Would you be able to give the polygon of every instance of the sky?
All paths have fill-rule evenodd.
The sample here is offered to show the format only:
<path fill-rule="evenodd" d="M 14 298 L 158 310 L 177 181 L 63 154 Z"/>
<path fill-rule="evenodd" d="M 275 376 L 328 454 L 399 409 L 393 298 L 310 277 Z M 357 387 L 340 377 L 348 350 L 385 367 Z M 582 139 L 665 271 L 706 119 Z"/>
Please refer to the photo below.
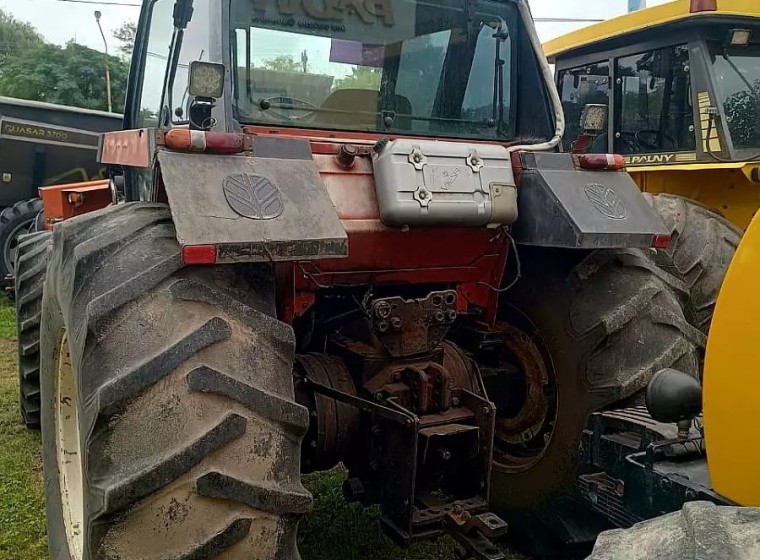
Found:
<path fill-rule="evenodd" d="M 116 52 L 119 43 L 112 38 L 112 32 L 128 20 L 138 21 L 139 7 L 131 6 L 107 5 L 111 3 L 139 4 L 141 0 L 104 0 L 102 4 L 92 0 L 78 0 L 91 3 L 79 3 L 69 0 L 0 0 L 0 9 L 12 14 L 16 18 L 31 23 L 48 41 L 63 45 L 71 40 L 95 49 L 103 50 L 103 42 L 94 17 L 94 10 L 102 11 L 102 23 L 111 52 Z M 529 0 L 535 17 L 572 18 L 585 18 L 604 19 L 623 14 L 627 10 L 628 0 Z M 537 23 L 539 34 L 544 41 L 566 33 L 585 24 L 545 23 Z M 648 0 L 648 5 L 662 4 L 669 0 Z"/>

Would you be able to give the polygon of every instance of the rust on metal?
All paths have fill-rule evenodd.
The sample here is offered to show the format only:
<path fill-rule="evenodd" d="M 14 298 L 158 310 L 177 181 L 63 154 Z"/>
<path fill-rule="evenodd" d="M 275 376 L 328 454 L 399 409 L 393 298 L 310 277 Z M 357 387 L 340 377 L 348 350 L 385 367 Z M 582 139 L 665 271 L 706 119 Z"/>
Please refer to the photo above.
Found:
<path fill-rule="evenodd" d="M 67 219 L 103 208 L 111 204 L 112 200 L 108 180 L 97 181 L 45 187 L 39 189 L 40 195 L 43 201 L 45 224 L 45 229 L 52 229 L 54 224 Z"/>
<path fill-rule="evenodd" d="M 105 164 L 111 164 L 142 168 L 150 168 L 153 164 L 153 158 L 156 147 L 156 133 L 154 129 L 146 128 L 142 129 L 119 131 L 102 134 L 98 162 Z"/>
<path fill-rule="evenodd" d="M 497 422 L 497 437 L 510 443 L 520 443 L 533 438 L 539 434 L 549 411 L 549 402 L 546 397 L 545 388 L 549 382 L 549 378 L 545 360 L 538 346 L 530 336 L 522 331 L 512 326 L 499 323 L 498 328 L 499 334 L 503 341 L 506 349 L 521 371 L 525 380 L 525 397 L 519 412 L 511 418 L 499 418 Z"/>
<path fill-rule="evenodd" d="M 340 167 L 347 170 L 352 168 L 359 153 L 359 149 L 353 144 L 341 144 L 336 157 L 337 162 Z"/>
<path fill-rule="evenodd" d="M 457 294 L 454 289 L 440 292 L 432 292 L 426 298 L 408 299 L 400 297 L 392 297 L 377 299 L 371 304 L 371 318 L 373 331 L 389 353 L 393 357 L 407 356 L 431 351 L 440 344 L 457 317 Z"/>
<path fill-rule="evenodd" d="M 344 364 L 340 359 L 322 354 L 299 355 L 296 365 L 296 387 L 298 402 L 312 411 L 310 426 L 304 445 L 304 459 L 306 470 L 318 470 L 331 468 L 347 457 L 358 429 L 359 413 L 356 408 L 321 395 L 309 392 L 299 381 L 299 376 L 306 377 L 326 386 L 350 395 L 356 394 L 353 382 Z"/>
<path fill-rule="evenodd" d="M 448 424 L 453 422 L 457 423 L 470 420 L 474 417 L 474 413 L 466 408 L 452 408 L 437 414 L 430 414 L 420 418 L 420 423 L 421 429 Z"/>
<path fill-rule="evenodd" d="M 482 394 L 478 373 L 471 360 L 465 354 L 460 347 L 449 341 L 444 341 L 442 345 L 443 349 L 443 359 L 442 364 L 449 374 L 453 382 L 453 386 L 459 388 L 464 389 L 477 394 Z"/>
<path fill-rule="evenodd" d="M 444 523 L 452 536 L 464 549 L 466 557 L 478 560 L 503 560 L 506 556 L 489 540 L 506 534 L 508 527 L 507 523 L 499 517 L 492 513 L 484 513 L 477 515 L 473 515 L 468 510 L 458 505 L 452 510 L 447 512 L 444 517 Z"/>

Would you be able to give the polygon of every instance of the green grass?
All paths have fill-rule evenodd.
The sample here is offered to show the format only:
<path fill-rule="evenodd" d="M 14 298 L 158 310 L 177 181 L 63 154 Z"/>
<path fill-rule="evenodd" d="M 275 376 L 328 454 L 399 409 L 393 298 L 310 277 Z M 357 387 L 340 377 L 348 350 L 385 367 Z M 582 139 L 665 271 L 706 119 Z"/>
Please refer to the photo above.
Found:
<path fill-rule="evenodd" d="M 15 304 L 6 297 L 0 295 L 0 340 L 7 341 L 15 341 L 16 333 L 15 310 Z"/>
<path fill-rule="evenodd" d="M 20 422 L 18 408 L 18 389 L 16 373 L 15 315 L 12 303 L 0 296 L 0 560 L 41 560 L 47 558 L 47 542 L 45 533 L 44 506 L 41 472 L 40 439 L 38 434 L 25 429 Z"/>
<path fill-rule="evenodd" d="M 335 470 L 305 477 L 305 485 L 315 496 L 315 509 L 301 524 L 299 532 L 300 549 L 304 560 L 445 560 L 456 558 L 453 541 L 447 538 L 436 541 L 417 544 L 406 550 L 399 549 L 380 532 L 378 523 L 379 513 L 377 508 L 366 509 L 357 504 L 347 504 L 343 498 L 341 489 L 344 473 L 339 468 Z"/>
<path fill-rule="evenodd" d="M 21 424 L 18 409 L 18 391 L 16 367 L 15 315 L 12 302 L 0 296 L 0 560 L 47 560 L 41 458 L 41 443 L 38 433 L 26 430 Z M 377 508 L 365 509 L 356 504 L 347 504 L 342 496 L 341 485 L 345 475 L 340 469 L 329 472 L 306 476 L 305 484 L 315 497 L 315 510 L 301 523 L 299 536 L 303 560 L 451 560 L 455 558 L 453 541 L 447 537 L 434 542 L 420 543 L 404 551 L 396 547 L 380 531 L 378 521 L 379 514 Z"/>

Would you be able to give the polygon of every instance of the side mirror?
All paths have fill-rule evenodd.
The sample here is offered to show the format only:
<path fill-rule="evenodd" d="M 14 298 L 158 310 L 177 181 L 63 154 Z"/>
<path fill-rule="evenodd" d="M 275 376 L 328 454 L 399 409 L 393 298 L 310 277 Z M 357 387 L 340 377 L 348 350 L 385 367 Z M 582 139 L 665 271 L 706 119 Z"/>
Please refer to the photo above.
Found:
<path fill-rule="evenodd" d="M 646 406 L 652 418 L 658 422 L 667 423 L 688 423 L 702 411 L 702 388 L 699 380 L 685 373 L 672 369 L 664 369 L 655 374 L 647 387 L 646 396 Z M 688 434 L 688 424 L 685 430 Z M 679 424 L 679 435 L 681 426 Z"/>
<path fill-rule="evenodd" d="M 581 115 L 580 125 L 582 131 L 594 134 L 598 134 L 607 130 L 608 113 L 609 109 L 607 105 L 601 104 L 588 104 L 585 105 Z"/>

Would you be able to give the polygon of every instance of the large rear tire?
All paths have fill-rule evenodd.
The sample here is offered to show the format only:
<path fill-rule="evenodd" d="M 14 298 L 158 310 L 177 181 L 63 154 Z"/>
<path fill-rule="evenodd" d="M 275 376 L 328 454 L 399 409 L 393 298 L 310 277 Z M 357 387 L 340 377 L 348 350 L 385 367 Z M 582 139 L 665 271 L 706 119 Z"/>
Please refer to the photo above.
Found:
<path fill-rule="evenodd" d="M 299 517 L 310 508 L 312 499 L 300 482 L 300 443 L 308 424 L 308 411 L 295 403 L 292 371 L 295 349 L 293 330 L 274 318 L 274 285 L 270 266 L 183 267 L 170 212 L 164 204 L 123 204 L 57 225 L 44 297 L 41 346 L 44 464 L 50 556 L 56 560 L 145 560 L 217 558 L 227 560 L 297 559 L 296 532 Z"/>
<path fill-rule="evenodd" d="M 2 278 L 13 273 L 21 236 L 36 230 L 35 224 L 38 216 L 43 209 L 42 199 L 35 198 L 30 200 L 18 202 L 11 207 L 6 208 L 0 212 L 0 273 Z"/>
<path fill-rule="evenodd" d="M 682 279 L 690 290 L 690 304 L 685 315 L 703 332 L 708 333 L 717 298 L 725 275 L 742 236 L 742 231 L 714 210 L 690 199 L 666 194 L 646 196 L 671 232 L 671 243 L 668 248 L 657 252 L 657 263 L 666 271 Z"/>
<path fill-rule="evenodd" d="M 511 522 L 511 532 L 531 553 L 550 554 L 563 549 L 564 544 L 592 539 L 600 527 L 589 525 L 574 500 L 579 469 L 580 443 L 590 413 L 637 399 L 654 373 L 669 366 L 698 376 L 699 348 L 705 344 L 704 335 L 688 323 L 682 312 L 683 285 L 655 266 L 640 250 L 596 251 L 577 263 L 561 264 L 556 255 L 524 250 L 523 257 L 526 278 L 501 308 L 501 319 L 525 332 L 524 352 L 515 351 L 519 338 L 513 337 L 508 351 L 521 366 L 522 371 L 540 371 L 530 376 L 543 385 L 524 390 L 532 396 L 523 407 L 543 405 L 540 420 L 528 410 L 515 410 L 497 420 L 492 491 L 493 506 Z M 519 418 L 530 420 L 530 426 L 513 424 Z"/>
<path fill-rule="evenodd" d="M 41 232 L 23 237 L 19 243 L 15 269 L 15 292 L 18 358 L 19 402 L 22 419 L 27 428 L 39 430 L 40 424 L 40 327 L 43 289 L 52 241 L 52 234 L 48 232 Z"/>

